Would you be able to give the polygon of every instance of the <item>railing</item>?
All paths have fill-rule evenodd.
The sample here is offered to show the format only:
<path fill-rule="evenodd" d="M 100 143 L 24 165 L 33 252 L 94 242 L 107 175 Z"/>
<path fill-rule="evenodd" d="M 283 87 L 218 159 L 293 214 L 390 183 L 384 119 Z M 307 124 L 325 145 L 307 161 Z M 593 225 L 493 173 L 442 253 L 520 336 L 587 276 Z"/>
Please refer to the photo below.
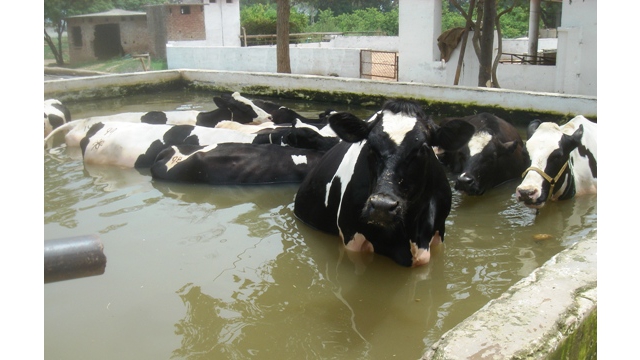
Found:
<path fill-rule="evenodd" d="M 328 42 L 337 36 L 385 36 L 384 32 L 375 31 L 377 32 L 324 32 L 302 33 L 297 33 L 289 34 L 289 43 L 292 44 L 307 43 Z M 273 34 L 253 35 L 246 35 L 243 30 L 241 37 L 243 46 L 275 45 L 277 41 L 277 35 Z"/>
<path fill-rule="evenodd" d="M 556 65 L 556 52 L 549 52 L 542 55 L 536 55 L 534 56 L 526 54 L 522 54 L 502 53 L 502 57 L 499 62 L 501 63 L 514 64 L 544 65 Z"/>

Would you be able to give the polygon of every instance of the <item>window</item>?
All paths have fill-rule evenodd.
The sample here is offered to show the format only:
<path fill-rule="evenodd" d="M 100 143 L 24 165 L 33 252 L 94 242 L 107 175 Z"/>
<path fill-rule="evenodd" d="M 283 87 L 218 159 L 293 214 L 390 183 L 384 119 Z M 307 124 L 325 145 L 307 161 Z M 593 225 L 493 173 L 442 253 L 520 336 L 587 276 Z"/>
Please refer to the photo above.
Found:
<path fill-rule="evenodd" d="M 180 9 L 180 13 L 184 15 L 185 14 L 190 14 L 190 6 L 181 6 Z"/>
<path fill-rule="evenodd" d="M 82 47 L 82 36 L 81 27 L 77 26 L 73 26 L 75 27 L 72 27 L 72 41 L 74 46 L 78 47 Z"/>
<path fill-rule="evenodd" d="M 215 3 L 218 1 L 216 0 L 209 0 L 209 3 Z"/>

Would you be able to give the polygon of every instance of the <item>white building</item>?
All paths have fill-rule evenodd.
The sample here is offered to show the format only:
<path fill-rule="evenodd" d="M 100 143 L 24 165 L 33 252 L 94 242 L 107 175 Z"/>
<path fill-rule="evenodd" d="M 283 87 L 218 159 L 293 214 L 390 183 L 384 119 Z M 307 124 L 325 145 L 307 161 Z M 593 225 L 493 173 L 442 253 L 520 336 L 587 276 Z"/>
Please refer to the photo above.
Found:
<path fill-rule="evenodd" d="M 440 52 L 437 42 L 441 27 L 441 0 L 402 0 L 399 4 L 399 37 L 337 37 L 328 43 L 291 45 L 290 56 L 292 74 L 302 74 L 362 78 L 361 69 L 361 50 L 396 51 L 398 60 L 398 81 L 442 85 L 453 85 L 460 51 L 460 45 L 451 55 L 451 60 L 446 63 L 440 61 Z M 500 64 L 497 74 L 501 88 L 519 90 L 593 96 L 597 96 L 597 0 L 562 0 L 562 26 L 558 28 L 556 65 Z M 169 69 L 201 69 L 276 73 L 276 46 L 241 47 L 240 41 L 239 0 L 202 0 L 209 5 L 204 7 L 208 40 L 171 42 L 167 43 L 167 60 Z M 470 40 L 467 45 L 458 85 L 476 87 L 478 75 L 478 61 Z M 549 42 L 540 41 L 539 48 Z"/>

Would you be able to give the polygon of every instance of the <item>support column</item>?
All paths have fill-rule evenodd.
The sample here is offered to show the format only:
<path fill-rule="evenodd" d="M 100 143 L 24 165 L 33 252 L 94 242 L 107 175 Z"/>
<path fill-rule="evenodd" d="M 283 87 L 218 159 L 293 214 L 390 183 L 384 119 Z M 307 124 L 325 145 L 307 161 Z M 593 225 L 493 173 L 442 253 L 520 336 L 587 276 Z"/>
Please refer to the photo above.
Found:
<path fill-rule="evenodd" d="M 399 70 L 398 81 L 429 82 L 432 67 L 440 65 L 440 51 L 437 45 L 437 39 L 441 32 L 441 18 L 442 4 L 441 0 L 402 0 L 399 4 Z"/>

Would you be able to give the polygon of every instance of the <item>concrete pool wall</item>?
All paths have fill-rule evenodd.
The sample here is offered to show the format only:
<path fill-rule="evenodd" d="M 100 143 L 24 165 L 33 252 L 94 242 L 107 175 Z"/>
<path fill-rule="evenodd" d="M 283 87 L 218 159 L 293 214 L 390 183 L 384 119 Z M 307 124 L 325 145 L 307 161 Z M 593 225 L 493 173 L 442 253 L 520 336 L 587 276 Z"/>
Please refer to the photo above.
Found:
<path fill-rule="evenodd" d="M 597 232 L 593 231 L 580 242 L 564 250 L 449 331 L 424 354 L 423 359 L 583 359 L 596 358 L 597 342 L 596 330 L 597 316 Z M 527 114 L 563 120 L 581 114 L 593 120 L 597 118 L 597 99 L 593 97 L 508 90 L 391 82 L 302 75 L 188 70 L 170 70 L 164 71 L 94 76 L 44 81 L 44 98 L 56 98 L 62 101 L 89 100 L 93 98 L 118 97 L 143 91 L 157 91 L 184 88 L 225 92 L 236 91 L 248 96 L 255 95 L 286 98 L 377 105 L 383 98 L 402 97 L 416 100 L 437 108 L 447 106 L 486 111 L 498 109 L 516 114 L 527 122 Z"/>

